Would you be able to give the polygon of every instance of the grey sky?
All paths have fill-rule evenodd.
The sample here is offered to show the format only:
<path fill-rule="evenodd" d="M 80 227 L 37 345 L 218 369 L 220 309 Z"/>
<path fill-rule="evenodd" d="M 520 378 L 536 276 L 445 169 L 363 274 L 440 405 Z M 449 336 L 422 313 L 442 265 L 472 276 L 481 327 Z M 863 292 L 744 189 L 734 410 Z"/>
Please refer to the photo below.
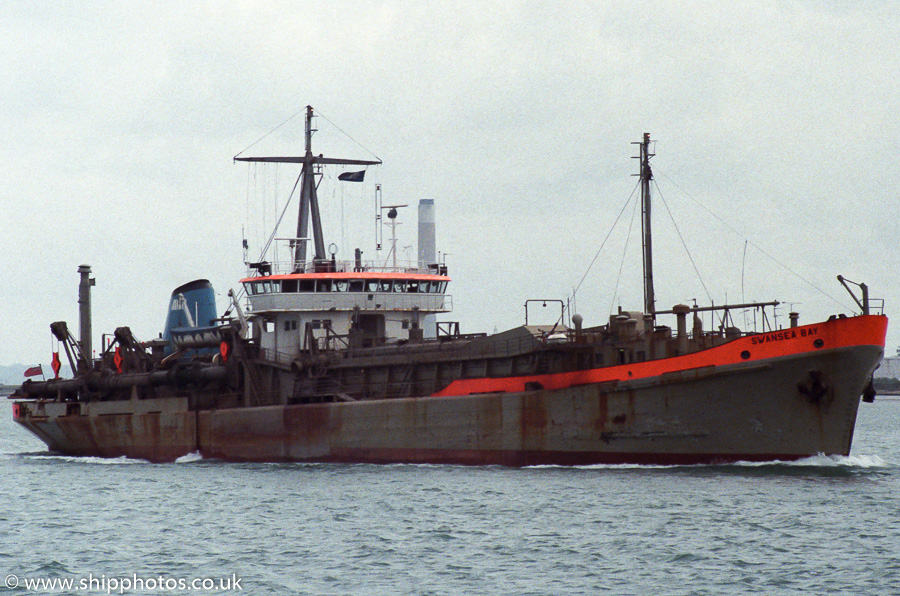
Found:
<path fill-rule="evenodd" d="M 361 186 L 322 187 L 328 237 L 348 258 L 357 245 L 372 257 L 372 182 L 382 182 L 386 203 L 436 199 L 438 248 L 448 254 L 455 319 L 466 333 L 521 325 L 526 298 L 565 298 L 578 283 L 636 183 L 633 145 L 645 130 L 658 140 L 654 162 L 658 185 L 714 301 L 777 299 L 794 305 L 807 323 L 853 306 L 834 276 L 866 282 L 891 316 L 900 304 L 898 228 L 898 139 L 900 10 L 895 2 L 629 2 L 521 3 L 507 2 L 88 2 L 4 3 L 0 10 L 0 128 L 4 180 L 0 192 L 5 222 L 0 254 L 6 278 L 0 334 L 0 364 L 50 362 L 49 322 L 66 319 L 77 329 L 77 266 L 86 262 L 94 268 L 94 334 L 127 324 L 141 340 L 161 332 L 171 289 L 195 278 L 209 278 L 221 297 L 244 276 L 241 247 L 242 225 L 257 249 L 264 214 L 273 221 L 275 174 L 283 187 L 294 173 L 231 163 L 231 157 L 309 103 L 385 162 Z M 626 267 L 614 296 L 630 208 L 578 293 L 577 306 L 588 325 L 601 324 L 614 306 L 640 309 L 639 229 L 633 228 Z M 661 308 L 706 297 L 660 199 L 656 200 L 657 297 Z M 302 117 L 297 117 L 248 153 L 302 150 Z M 315 150 L 362 158 L 370 156 L 355 143 L 328 145 L 335 129 L 320 121 Z M 400 247 L 415 244 L 415 209 L 408 209 L 400 229 Z M 887 352 L 900 345 L 900 330 L 891 325 Z"/>

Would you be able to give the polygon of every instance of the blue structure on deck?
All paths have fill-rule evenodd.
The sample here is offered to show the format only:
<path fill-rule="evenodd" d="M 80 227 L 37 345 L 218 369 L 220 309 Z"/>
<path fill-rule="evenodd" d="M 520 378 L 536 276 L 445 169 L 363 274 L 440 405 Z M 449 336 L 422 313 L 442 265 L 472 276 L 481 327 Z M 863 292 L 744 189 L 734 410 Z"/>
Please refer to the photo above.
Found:
<path fill-rule="evenodd" d="M 202 333 L 217 327 L 217 312 L 213 287 L 207 279 L 199 279 L 180 286 L 173 291 L 170 299 L 163 339 L 169 342 L 165 349 L 166 354 L 172 354 L 176 349 L 176 343 L 186 336 Z M 190 351 L 191 354 L 216 352 L 218 348 L 208 347 Z"/>

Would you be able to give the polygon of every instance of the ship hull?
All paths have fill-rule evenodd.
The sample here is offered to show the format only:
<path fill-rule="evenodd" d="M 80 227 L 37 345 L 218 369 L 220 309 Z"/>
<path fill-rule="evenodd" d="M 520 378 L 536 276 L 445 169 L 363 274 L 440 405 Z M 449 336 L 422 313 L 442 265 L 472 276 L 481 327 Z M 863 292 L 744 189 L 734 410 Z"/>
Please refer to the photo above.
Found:
<path fill-rule="evenodd" d="M 774 329 L 764 311 L 778 302 L 655 310 L 650 235 L 650 134 L 644 133 L 640 148 L 645 313 L 619 310 L 607 323 L 585 328 L 582 317 L 572 315 L 573 330 L 563 324 L 567 307 L 561 304 L 559 323 L 547 327 L 528 325 L 528 302 L 525 325 L 494 334 L 460 334 L 458 322 L 428 323 L 435 336 L 427 338 L 422 323 L 451 309 L 446 266 L 420 252 L 419 264 L 364 264 L 359 248 L 351 264 L 326 255 L 316 189 L 323 164 L 376 165 L 381 161 L 331 159 L 311 152 L 313 109 L 307 105 L 305 157 L 236 157 L 237 161 L 301 164 L 299 235 L 314 241 L 314 256 L 306 261 L 307 243 L 288 238 L 291 261 L 246 263 L 254 273 L 241 281 L 250 315 L 230 292 L 235 318 L 216 319 L 214 295 L 207 279 L 184 284 L 172 292 L 165 332 L 158 341 L 139 343 L 127 327 L 118 327 L 99 358 L 92 358 L 90 329 L 90 267 L 82 265 L 79 293 L 82 340 L 76 342 L 62 321 L 50 325 L 76 373 L 73 379 L 28 380 L 12 395 L 14 420 L 40 438 L 53 451 L 76 456 L 130 457 L 165 463 L 191 453 L 228 461 L 291 462 L 425 463 L 522 466 L 546 464 L 680 464 L 797 459 L 818 454 L 849 455 L 861 395 L 871 395 L 872 375 L 883 355 L 887 318 L 870 314 L 870 299 L 863 283 L 862 316 L 835 315 L 823 322 L 799 326 L 799 315 L 791 313 L 789 328 Z M 756 308 L 764 332 L 743 332 L 733 325 L 732 312 Z M 701 313 L 719 313 L 719 329 L 704 331 Z M 433 213 L 425 208 L 424 235 L 433 235 Z M 656 318 L 674 314 L 676 333 Z M 383 207 L 377 195 L 377 218 Z"/>
<path fill-rule="evenodd" d="M 78 456 L 133 457 L 161 463 L 192 453 L 229 461 L 399 463 L 441 463 L 479 465 L 688 464 L 745 461 L 793 460 L 818 454 L 849 455 L 859 401 L 883 352 L 882 346 L 856 345 L 747 362 L 702 367 L 635 379 L 577 385 L 555 389 L 314 404 L 189 411 L 187 399 L 132 400 L 80 404 L 44 403 L 40 415 L 17 416 L 15 420 L 42 439 L 52 451 Z M 812 370 L 820 391 L 810 391 Z"/>

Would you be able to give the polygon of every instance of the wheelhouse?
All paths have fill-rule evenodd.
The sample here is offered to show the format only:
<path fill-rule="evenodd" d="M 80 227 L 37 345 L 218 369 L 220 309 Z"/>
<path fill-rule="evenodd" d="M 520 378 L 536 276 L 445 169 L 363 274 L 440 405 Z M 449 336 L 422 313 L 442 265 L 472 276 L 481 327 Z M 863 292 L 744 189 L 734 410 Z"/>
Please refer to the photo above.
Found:
<path fill-rule="evenodd" d="M 359 271 L 296 273 L 250 277 L 241 280 L 249 302 L 254 335 L 269 358 L 276 360 L 289 360 L 299 351 L 375 346 L 384 344 L 418 340 L 435 335 L 433 315 L 452 311 L 452 299 L 446 292 L 450 278 L 443 274 L 415 272 Z"/>

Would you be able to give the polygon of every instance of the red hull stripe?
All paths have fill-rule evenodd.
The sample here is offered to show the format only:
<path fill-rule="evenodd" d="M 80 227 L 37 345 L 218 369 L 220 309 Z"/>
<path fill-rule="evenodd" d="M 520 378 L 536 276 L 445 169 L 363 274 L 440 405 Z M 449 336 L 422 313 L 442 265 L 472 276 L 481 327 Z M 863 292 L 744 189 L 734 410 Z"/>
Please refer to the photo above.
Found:
<path fill-rule="evenodd" d="M 376 272 L 366 271 L 368 272 L 338 272 L 316 273 L 298 273 L 253 277 L 242 279 L 241 283 L 256 281 L 266 281 L 292 279 L 329 279 L 333 280 L 374 279 L 409 280 L 450 281 L 450 277 L 441 275 L 420 273 Z"/>
<path fill-rule="evenodd" d="M 438 397 L 484 393 L 526 391 L 526 384 L 537 384 L 544 389 L 560 389 L 580 385 L 656 377 L 664 374 L 707 367 L 759 361 L 821 350 L 870 345 L 884 347 L 888 319 L 881 314 L 837 319 L 820 323 L 743 337 L 717 347 L 687 355 L 644 362 L 562 373 L 513 377 L 467 379 L 457 380 L 433 396 Z"/>

